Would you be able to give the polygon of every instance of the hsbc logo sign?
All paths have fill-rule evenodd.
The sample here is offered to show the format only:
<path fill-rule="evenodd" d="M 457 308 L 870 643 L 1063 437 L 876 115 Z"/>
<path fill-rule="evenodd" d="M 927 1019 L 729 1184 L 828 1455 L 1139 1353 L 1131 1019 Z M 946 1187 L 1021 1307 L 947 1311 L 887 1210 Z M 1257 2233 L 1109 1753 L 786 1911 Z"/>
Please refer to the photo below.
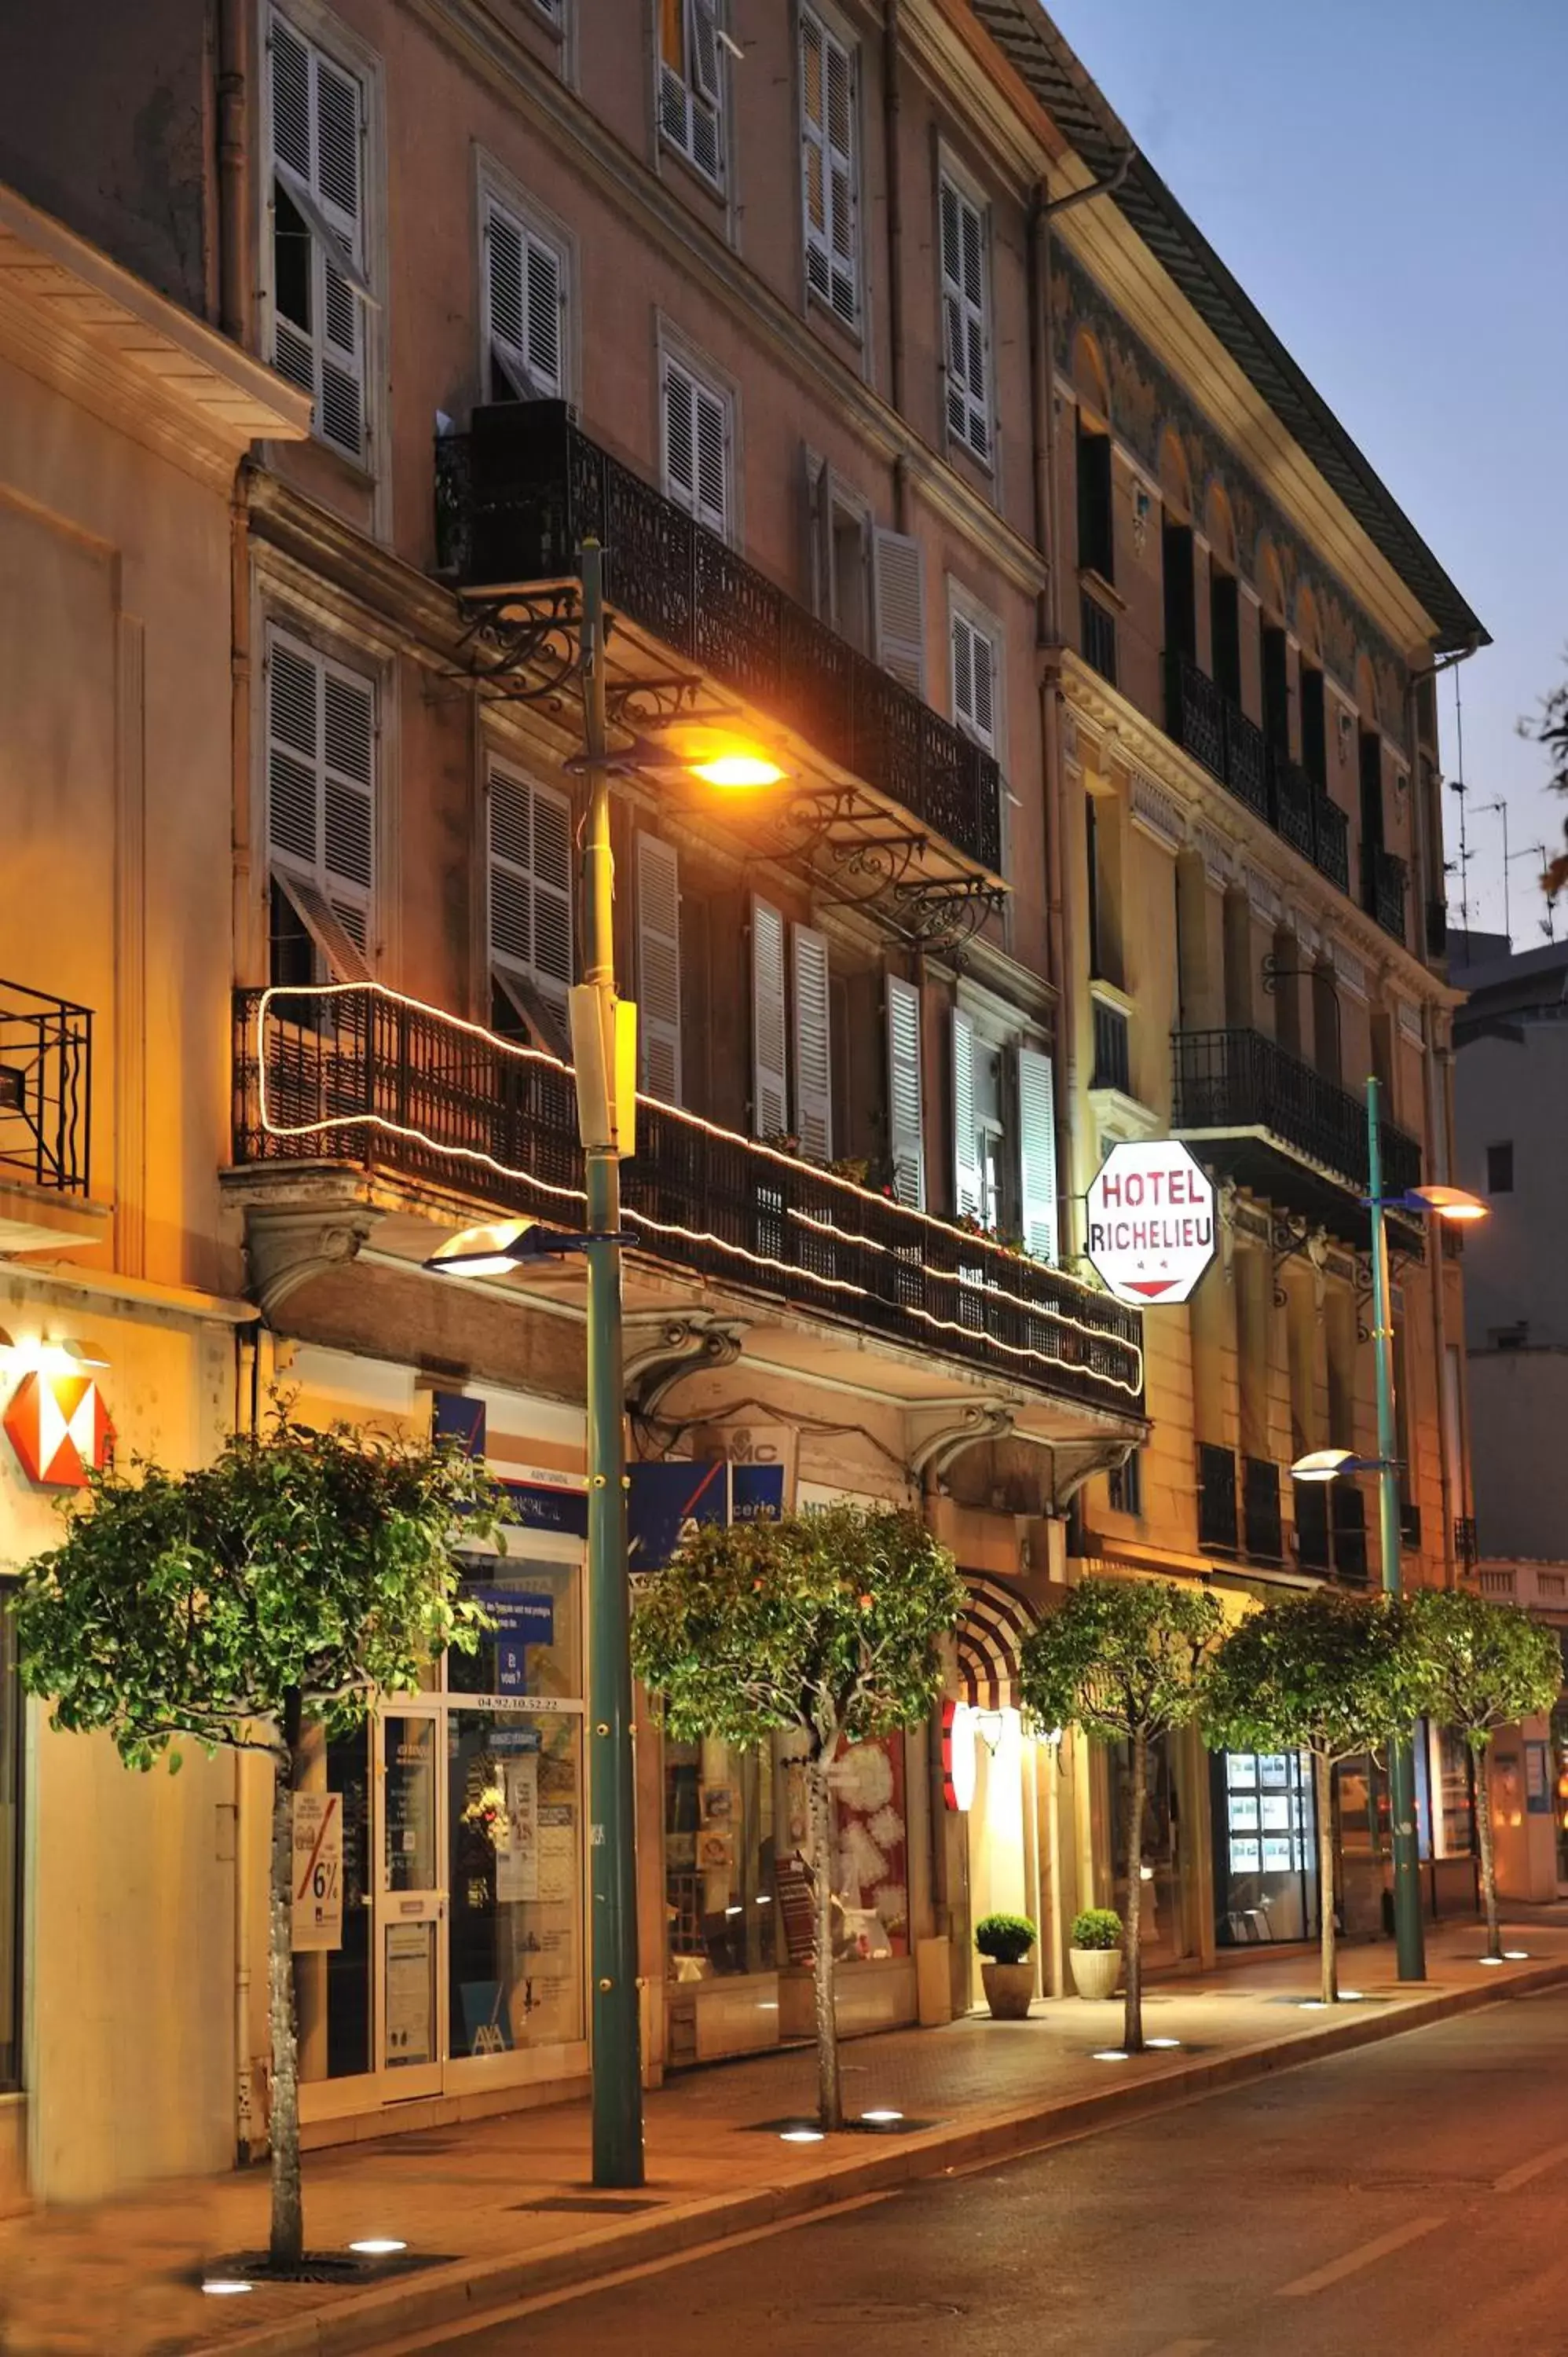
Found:
<path fill-rule="evenodd" d="M 85 1487 L 90 1470 L 102 1470 L 112 1459 L 114 1432 L 100 1387 L 91 1375 L 36 1371 L 26 1375 L 5 1413 L 4 1429 L 27 1478 L 40 1487 L 72 1489 Z"/>

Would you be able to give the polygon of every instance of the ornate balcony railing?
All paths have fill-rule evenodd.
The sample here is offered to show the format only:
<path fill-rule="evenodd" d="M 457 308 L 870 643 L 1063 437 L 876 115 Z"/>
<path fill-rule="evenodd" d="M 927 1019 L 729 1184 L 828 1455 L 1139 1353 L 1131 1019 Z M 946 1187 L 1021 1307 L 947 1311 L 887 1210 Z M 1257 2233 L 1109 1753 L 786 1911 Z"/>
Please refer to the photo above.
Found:
<path fill-rule="evenodd" d="M 85 1197 L 88 1191 L 91 1089 L 92 1013 L 86 1008 L 18 984 L 0 982 L 0 1178 L 19 1178 L 37 1187 Z"/>
<path fill-rule="evenodd" d="M 1167 651 L 1165 662 L 1165 732 L 1342 890 L 1348 891 L 1348 818 L 1301 767 L 1271 749 L 1261 730 L 1194 662 L 1177 651 Z"/>
<path fill-rule="evenodd" d="M 1365 1108 L 1359 1101 L 1273 1039 L 1248 1028 L 1174 1033 L 1173 1125 L 1176 1131 L 1264 1130 L 1334 1175 L 1360 1196 L 1369 1184 Z M 1390 1122 L 1380 1131 L 1386 1192 L 1402 1193 L 1421 1183 L 1421 1147 L 1416 1140 Z"/>
<path fill-rule="evenodd" d="M 582 539 L 596 534 L 606 548 L 607 595 L 612 606 L 679 657 L 752 702 L 994 875 L 1001 863 L 1001 775 L 994 759 L 736 554 L 727 544 L 588 437 L 560 401 L 501 404 L 476 411 L 471 435 L 438 436 L 435 446 L 436 548 L 440 567 L 464 587 L 501 587 L 564 580 L 575 575 Z"/>
<path fill-rule="evenodd" d="M 1367 846 L 1363 853 L 1363 906 L 1380 926 L 1402 944 L 1406 939 L 1406 901 L 1408 876 L 1407 865 L 1400 856 L 1377 846 Z"/>
<path fill-rule="evenodd" d="M 1011 1376 L 1035 1389 L 1102 1409 L 1139 1411 L 1144 1383 L 1141 1315 L 1069 1275 L 680 1110 L 641 1098 L 636 1155 L 623 1165 L 623 1208 L 635 1251 L 718 1283 L 783 1298 L 798 1310 Z M 355 1165 L 454 1191 L 485 1207 L 575 1227 L 584 1220 L 583 1164 L 571 1068 L 370 984 L 311 991 L 242 992 L 236 995 L 234 1152 L 238 1164 L 306 1160 Z"/>

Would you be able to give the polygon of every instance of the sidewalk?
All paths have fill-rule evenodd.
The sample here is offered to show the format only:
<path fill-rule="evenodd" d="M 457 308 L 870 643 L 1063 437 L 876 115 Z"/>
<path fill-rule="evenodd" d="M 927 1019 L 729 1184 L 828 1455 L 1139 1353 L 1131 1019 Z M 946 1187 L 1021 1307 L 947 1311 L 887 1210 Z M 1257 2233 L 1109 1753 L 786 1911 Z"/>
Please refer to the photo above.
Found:
<path fill-rule="evenodd" d="M 1483 1967 L 1477 1926 L 1428 1926 L 1428 1984 L 1396 1995 L 1391 1943 L 1346 1950 L 1341 1981 L 1364 1997 L 1332 2015 L 1299 2007 L 1316 1987 L 1316 1957 L 1260 1955 L 1206 1977 L 1156 1985 L 1145 2000 L 1145 2033 L 1182 2042 L 1129 2061 L 1094 2059 L 1118 2038 L 1122 2007 L 1062 2000 L 1037 2006 L 1027 2024 L 994 2024 L 983 2018 L 856 2040 L 843 2049 L 846 2112 L 891 2109 L 907 2115 L 898 2129 L 795 2146 L 759 2126 L 812 2110 L 813 2055 L 800 2050 L 686 2074 L 647 2099 L 648 2183 L 641 2197 L 593 2195 L 585 2106 L 567 2105 L 322 2152 L 306 2160 L 307 2243 L 326 2252 L 367 2235 L 394 2236 L 446 2262 L 370 2285 L 264 2287 L 231 2299 L 203 2297 L 194 2287 L 205 2262 L 266 2243 L 266 2170 L 180 2184 L 93 2212 L 52 2212 L 0 2224 L 0 2349 L 9 2357 L 163 2357 L 163 2352 L 222 2352 L 222 2357 L 342 2357 L 439 2324 L 942 2169 L 1082 2133 L 1112 2119 L 1382 2037 L 1477 2004 L 1568 1979 L 1568 1922 L 1516 1913 L 1509 1944 L 1530 1950 L 1530 1962 Z"/>

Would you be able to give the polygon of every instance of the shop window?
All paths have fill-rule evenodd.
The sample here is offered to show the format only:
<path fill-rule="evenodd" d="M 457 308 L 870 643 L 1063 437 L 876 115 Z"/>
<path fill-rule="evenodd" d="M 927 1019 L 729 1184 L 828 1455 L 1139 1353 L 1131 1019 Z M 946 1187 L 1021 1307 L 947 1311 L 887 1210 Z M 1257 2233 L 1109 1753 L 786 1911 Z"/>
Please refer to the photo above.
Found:
<path fill-rule="evenodd" d="M 1243 1946 L 1306 1940 L 1317 1928 L 1317 1845 L 1311 1763 L 1306 1754 L 1227 1752 L 1216 1755 L 1211 1765 L 1211 1804 L 1215 1847 L 1216 1931 L 1220 1946 Z"/>
<path fill-rule="evenodd" d="M 664 1817 L 668 1977 L 677 1985 L 772 1969 L 776 1963 L 777 1914 L 774 1756 L 769 1745 L 744 1752 L 714 1738 L 684 1743 L 667 1739 L 664 1748 Z"/>
<path fill-rule="evenodd" d="M 21 1846 L 22 1704 L 16 1672 L 15 1625 L 9 1609 L 0 1609 L 0 2093 L 20 2088 L 21 1986 Z M 6 1604 L 6 1589 L 0 1584 L 0 1607 Z"/>
<path fill-rule="evenodd" d="M 371 1734 L 366 1727 L 328 1740 L 319 1725 L 306 1729 L 301 1786 L 303 1793 L 336 1796 L 341 1824 L 341 1912 L 335 1945 L 295 1953 L 294 1976 L 299 2030 L 300 2076 L 305 2084 L 364 2075 L 374 2070 L 371 1944 L 374 1926 L 371 1841 Z"/>
<path fill-rule="evenodd" d="M 903 1736 L 898 1734 L 842 1748 L 829 1777 L 832 1790 L 833 1921 L 834 1953 L 842 1962 L 865 1961 L 909 1954 L 908 1835 Z"/>

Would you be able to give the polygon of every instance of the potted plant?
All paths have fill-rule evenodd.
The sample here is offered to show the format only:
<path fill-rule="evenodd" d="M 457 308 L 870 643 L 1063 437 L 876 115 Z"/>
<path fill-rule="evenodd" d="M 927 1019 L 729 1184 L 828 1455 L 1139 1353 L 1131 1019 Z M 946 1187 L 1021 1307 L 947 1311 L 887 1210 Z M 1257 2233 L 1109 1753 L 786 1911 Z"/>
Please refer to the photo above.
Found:
<path fill-rule="evenodd" d="M 975 1945 L 983 1959 L 982 1978 L 993 2019 L 1026 2019 L 1034 1992 L 1035 1971 L 1029 1959 L 1036 1938 L 1036 1926 L 1027 1918 L 1003 1913 L 985 1916 L 975 1928 Z"/>
<path fill-rule="evenodd" d="M 1076 1990 L 1080 1999 L 1107 2000 L 1113 1996 L 1122 1972 L 1123 1925 L 1115 1910 L 1092 1907 L 1077 1913 L 1070 1929 L 1069 1961 Z"/>

